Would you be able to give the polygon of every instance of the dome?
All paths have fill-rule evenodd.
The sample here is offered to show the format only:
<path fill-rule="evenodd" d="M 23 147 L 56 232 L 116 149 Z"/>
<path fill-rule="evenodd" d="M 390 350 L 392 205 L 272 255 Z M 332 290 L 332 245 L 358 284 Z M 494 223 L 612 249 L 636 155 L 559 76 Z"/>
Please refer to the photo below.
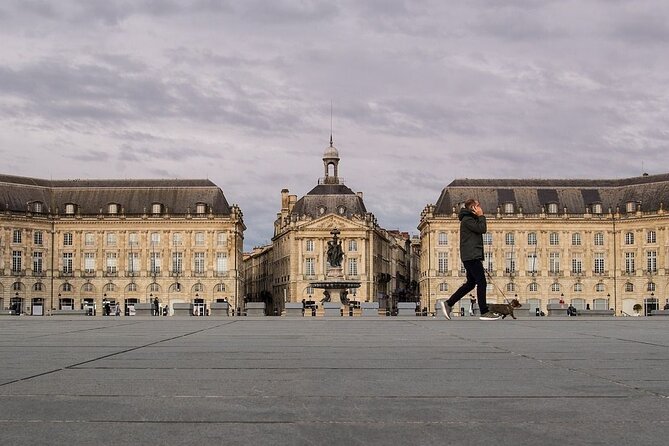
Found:
<path fill-rule="evenodd" d="M 323 158 L 328 158 L 328 159 L 332 158 L 339 159 L 339 154 L 337 149 L 332 145 L 330 145 L 330 146 L 326 148 Z"/>

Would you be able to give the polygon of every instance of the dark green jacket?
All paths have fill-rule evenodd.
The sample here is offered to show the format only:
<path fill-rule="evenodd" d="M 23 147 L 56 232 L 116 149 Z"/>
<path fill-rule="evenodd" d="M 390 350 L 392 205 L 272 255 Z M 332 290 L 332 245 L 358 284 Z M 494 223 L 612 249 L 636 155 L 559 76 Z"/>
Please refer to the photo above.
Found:
<path fill-rule="evenodd" d="M 477 216 L 470 210 L 466 208 L 462 208 L 459 213 L 458 217 L 460 221 L 460 253 L 462 261 L 473 260 L 484 260 L 483 234 L 487 232 L 486 216 Z"/>

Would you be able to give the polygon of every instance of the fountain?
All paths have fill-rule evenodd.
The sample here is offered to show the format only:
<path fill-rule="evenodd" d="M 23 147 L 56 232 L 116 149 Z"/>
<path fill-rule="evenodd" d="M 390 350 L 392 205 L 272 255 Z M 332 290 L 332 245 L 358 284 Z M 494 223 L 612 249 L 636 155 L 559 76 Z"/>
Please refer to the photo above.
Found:
<path fill-rule="evenodd" d="M 325 281 L 310 282 L 311 287 L 324 290 L 321 302 L 325 311 L 325 316 L 336 315 L 340 315 L 341 306 L 349 304 L 348 294 L 348 290 L 352 288 L 359 288 L 361 283 L 357 281 L 344 280 L 343 270 L 342 266 L 343 254 L 342 242 L 338 237 L 340 231 L 335 228 L 329 233 L 333 235 L 333 239 L 327 242 L 328 247 L 326 255 L 328 264 Z"/>

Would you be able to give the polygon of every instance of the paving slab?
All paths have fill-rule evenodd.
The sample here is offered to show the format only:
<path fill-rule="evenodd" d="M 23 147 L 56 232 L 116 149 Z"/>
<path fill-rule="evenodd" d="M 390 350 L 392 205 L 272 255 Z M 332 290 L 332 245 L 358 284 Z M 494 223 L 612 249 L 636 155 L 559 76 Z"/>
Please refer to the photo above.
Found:
<path fill-rule="evenodd" d="M 125 445 L 129 444 L 162 445 L 223 444 L 230 445 L 286 445 L 493 444 L 508 445 L 621 444 L 666 445 L 669 429 L 669 318 L 531 318 L 487 322 L 469 319 L 447 321 L 437 318 L 197 318 L 103 317 L 61 318 L 2 318 L 0 328 L 0 445 Z"/>

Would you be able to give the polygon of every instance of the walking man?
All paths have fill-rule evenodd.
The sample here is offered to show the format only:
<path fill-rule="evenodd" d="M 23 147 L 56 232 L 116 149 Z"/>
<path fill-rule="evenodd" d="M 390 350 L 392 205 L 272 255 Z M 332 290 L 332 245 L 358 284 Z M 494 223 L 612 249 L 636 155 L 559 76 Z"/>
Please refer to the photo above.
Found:
<path fill-rule="evenodd" d="M 477 297 L 481 320 L 494 320 L 499 319 L 500 315 L 488 311 L 486 300 L 486 286 L 487 286 L 483 264 L 484 257 L 483 234 L 487 232 L 486 218 L 479 202 L 474 199 L 468 199 L 458 215 L 460 222 L 460 254 L 466 273 L 466 282 L 446 301 L 440 301 L 440 305 L 445 318 L 450 320 L 452 308 L 469 292 L 476 287 Z"/>

